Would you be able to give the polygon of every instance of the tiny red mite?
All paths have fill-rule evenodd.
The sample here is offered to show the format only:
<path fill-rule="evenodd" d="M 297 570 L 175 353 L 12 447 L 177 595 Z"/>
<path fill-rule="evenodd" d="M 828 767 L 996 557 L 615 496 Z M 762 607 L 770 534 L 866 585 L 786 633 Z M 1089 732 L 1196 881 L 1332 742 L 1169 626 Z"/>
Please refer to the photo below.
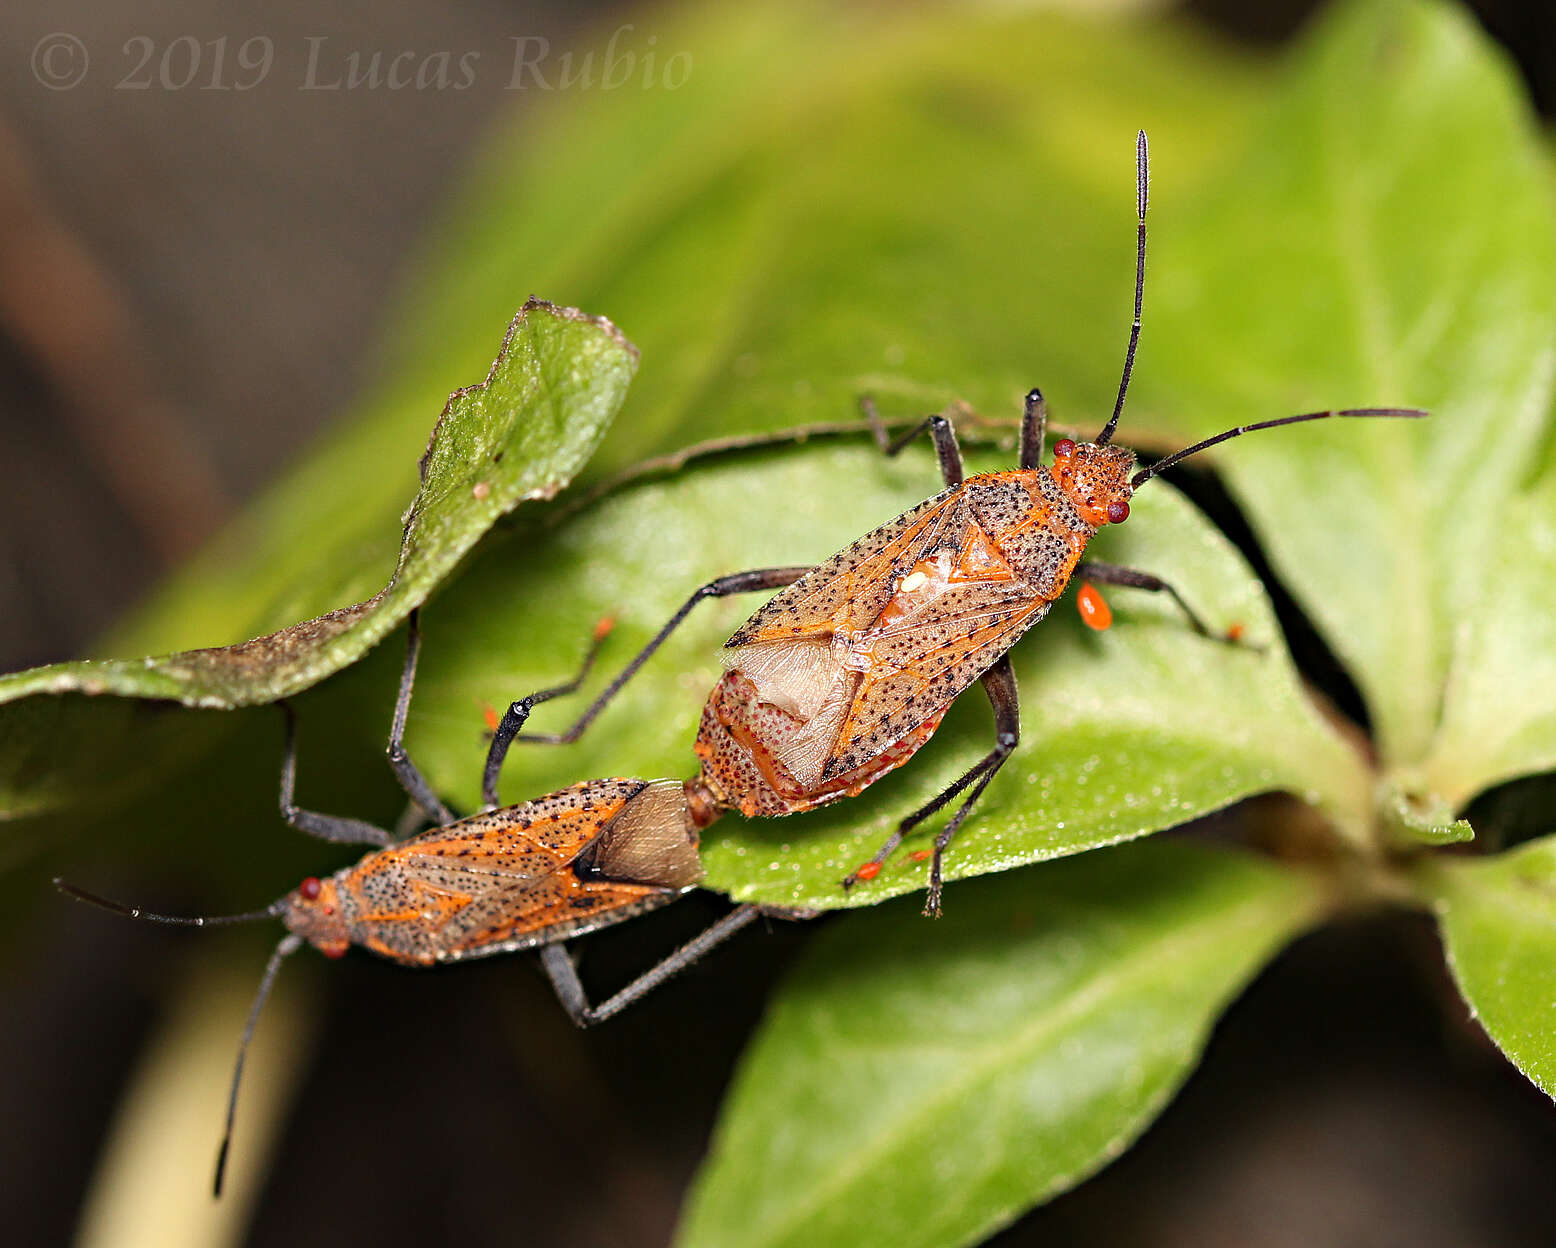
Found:
<path fill-rule="evenodd" d="M 1099 591 L 1089 582 L 1082 582 L 1077 592 L 1077 607 L 1083 622 L 1089 627 L 1098 631 L 1105 631 L 1112 626 L 1112 614 L 1111 609 Z"/>
<path fill-rule="evenodd" d="M 940 913 L 944 851 L 1020 738 L 1019 702 L 1008 650 L 1044 617 L 1074 578 L 1168 594 L 1200 635 L 1220 641 L 1173 585 L 1151 573 L 1083 558 L 1090 541 L 1103 526 L 1128 520 L 1132 493 L 1164 470 L 1201 451 L 1249 432 L 1334 417 L 1423 417 L 1419 409 L 1383 407 L 1315 411 L 1237 426 L 1139 468 L 1133 450 L 1110 444 L 1123 411 L 1140 334 L 1144 284 L 1148 163 L 1146 137 L 1137 138 L 1137 233 L 1134 315 L 1113 412 L 1092 443 L 1058 439 L 1050 466 L 1042 466 L 1047 411 L 1040 389 L 1025 395 L 1017 469 L 967 477 L 950 419 L 934 414 L 892 442 L 868 398 L 860 403 L 885 453 L 895 454 L 926 429 L 934 442 L 945 490 L 862 537 L 819 566 L 760 569 L 721 577 L 699 589 L 565 732 L 521 738 L 538 744 L 573 742 L 700 600 L 749 591 L 781 589 L 724 643 L 724 673 L 705 705 L 695 749 L 702 768 L 686 785 L 690 811 L 700 828 L 730 810 L 749 816 L 790 815 L 857 794 L 908 759 L 931 737 L 952 701 L 975 681 L 981 681 L 995 711 L 994 747 L 937 797 L 906 816 L 872 859 L 841 882 L 845 888 L 870 878 L 911 829 L 966 793 L 933 842 L 925 914 Z M 489 793 L 513 735 L 506 722 L 494 737 L 486 768 Z M 1093 627 L 1111 615 L 1093 588 L 1080 605 Z"/>

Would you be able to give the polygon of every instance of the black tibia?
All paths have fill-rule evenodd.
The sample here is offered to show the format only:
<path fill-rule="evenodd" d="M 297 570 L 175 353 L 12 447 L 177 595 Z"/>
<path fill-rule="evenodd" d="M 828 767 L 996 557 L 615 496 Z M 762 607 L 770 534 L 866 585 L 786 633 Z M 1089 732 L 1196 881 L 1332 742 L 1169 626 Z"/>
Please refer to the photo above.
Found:
<path fill-rule="evenodd" d="M 814 917 L 816 912 L 747 904 L 736 908 L 596 1007 L 590 1004 L 569 951 L 561 944 L 548 945 L 541 950 L 541 963 L 562 1006 L 576 1025 L 582 1027 L 605 1021 L 694 963 L 722 942 L 761 916 L 798 920 Z"/>
<path fill-rule="evenodd" d="M 989 753 L 932 800 L 908 815 L 872 858 L 870 864 L 881 864 L 898 848 L 907 833 L 924 820 L 940 810 L 966 790 L 967 796 L 935 838 L 924 915 L 938 918 L 941 909 L 943 856 L 984 789 L 1018 744 L 1020 731 L 1019 698 L 1014 674 L 1008 656 L 1002 656 L 980 679 L 994 711 L 996 743 Z M 846 889 L 859 881 L 860 876 L 857 870 L 842 882 Z"/>
<path fill-rule="evenodd" d="M 1040 465 L 1046 434 L 1046 402 L 1040 390 L 1035 387 L 1025 397 L 1020 434 L 1018 466 L 1023 470 L 1030 470 Z"/>
<path fill-rule="evenodd" d="M 592 654 L 577 678 L 567 684 L 514 702 L 500 723 L 489 750 L 483 781 L 483 799 L 488 807 L 496 805 L 496 781 L 509 748 L 516 738 L 528 743 L 565 744 L 575 742 L 611 701 L 701 601 L 742 593 L 781 588 L 794 582 L 811 570 L 811 565 L 751 570 L 720 577 L 698 588 L 659 631 L 597 697 L 570 727 L 561 733 L 517 735 L 534 704 L 577 688 L 587 670 Z"/>
<path fill-rule="evenodd" d="M 434 793 L 428 783 L 408 756 L 402 745 L 420 648 L 419 610 L 412 610 L 407 620 L 407 650 L 391 726 L 387 755 L 398 780 L 414 804 L 439 826 L 445 826 L 455 821 L 454 815 Z"/>
<path fill-rule="evenodd" d="M 1226 639 L 1212 632 L 1176 589 L 1171 584 L 1152 574 L 1135 569 L 1087 560 L 1077 565 L 1074 576 L 1104 584 L 1135 588 L 1168 594 L 1181 609 L 1195 631 L 1205 636 L 1220 640 Z"/>
<path fill-rule="evenodd" d="M 327 841 L 350 844 L 368 844 L 381 847 L 392 844 L 394 837 L 383 829 L 361 820 L 322 814 L 297 808 L 294 801 L 296 762 L 296 714 L 290 703 L 279 702 L 286 719 L 286 743 L 281 772 L 279 803 L 282 816 L 291 826 Z M 415 677 L 420 644 L 418 612 L 413 610 L 408 619 L 407 652 L 392 719 L 387 754 L 397 778 L 416 807 L 442 826 L 454 822 L 454 816 L 435 794 L 403 748 L 403 738 Z"/>
<path fill-rule="evenodd" d="M 294 708 L 283 700 L 278 704 L 284 713 L 286 726 L 286 740 L 281 770 L 279 805 L 282 818 L 293 827 L 326 841 L 348 844 L 366 844 L 382 847 L 389 845 L 393 839 L 387 831 L 361 820 L 322 814 L 298 808 L 294 802 L 296 759 L 296 716 Z"/>
<path fill-rule="evenodd" d="M 525 698 L 511 703 L 501 720 L 490 744 L 483 770 L 482 806 L 484 810 L 496 809 L 499 804 L 497 784 L 499 774 L 509 748 L 522 729 L 534 705 L 533 698 Z"/>
<path fill-rule="evenodd" d="M 489 810 L 498 806 L 497 783 L 499 773 L 509 747 L 522 728 L 534 706 L 557 697 L 573 693 L 588 676 L 608 633 L 608 629 L 597 628 L 596 633 L 576 674 L 565 683 L 537 691 L 510 704 L 494 733 L 483 770 L 483 808 Z"/>
<path fill-rule="evenodd" d="M 931 435 L 939 461 L 944 482 L 948 486 L 958 485 L 964 480 L 965 470 L 952 422 L 942 414 L 931 415 L 895 438 L 891 438 L 871 396 L 861 396 L 859 404 L 880 449 L 889 456 L 894 456 L 927 429 Z M 1046 435 L 1046 401 L 1040 390 L 1035 387 L 1025 397 L 1020 431 L 1018 464 L 1021 469 L 1036 468 L 1040 463 Z"/>
<path fill-rule="evenodd" d="M 861 411 L 869 423 L 878 445 L 887 456 L 895 456 L 927 429 L 931 435 L 944 482 L 948 487 L 962 484 L 965 473 L 961 454 L 952 422 L 945 415 L 936 414 L 926 417 L 919 423 L 893 439 L 889 435 L 870 396 L 861 396 L 859 403 Z"/>

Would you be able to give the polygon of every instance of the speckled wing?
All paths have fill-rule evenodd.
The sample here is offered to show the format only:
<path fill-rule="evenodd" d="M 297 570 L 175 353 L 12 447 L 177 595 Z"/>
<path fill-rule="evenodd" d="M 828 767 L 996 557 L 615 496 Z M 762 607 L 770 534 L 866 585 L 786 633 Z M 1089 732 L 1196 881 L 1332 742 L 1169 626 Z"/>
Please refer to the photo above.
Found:
<path fill-rule="evenodd" d="M 569 869 L 646 785 L 641 780 L 594 780 L 525 804 L 476 815 L 421 835 L 387 851 L 377 891 L 393 889 L 377 916 L 364 916 L 382 942 L 402 954 L 431 954 L 437 961 L 449 961 L 549 943 L 621 919 L 675 895 L 675 891 L 649 884 L 581 880 Z M 404 947 L 426 943 L 426 950 Z"/>
<path fill-rule="evenodd" d="M 944 709 L 1013 646 L 1022 634 L 1045 616 L 1051 604 L 1037 596 L 1023 581 L 1004 580 L 958 584 L 939 596 L 925 609 L 862 637 L 852 649 L 865 671 L 849 712 L 842 725 L 822 779 L 827 780 L 860 767 Z"/>
<path fill-rule="evenodd" d="M 762 641 L 788 641 L 810 637 L 829 637 L 835 632 L 849 632 L 869 628 L 892 598 L 897 574 L 954 538 L 965 525 L 965 505 L 955 489 L 936 495 L 855 541 L 769 600 L 748 619 L 725 644 L 729 649 Z"/>

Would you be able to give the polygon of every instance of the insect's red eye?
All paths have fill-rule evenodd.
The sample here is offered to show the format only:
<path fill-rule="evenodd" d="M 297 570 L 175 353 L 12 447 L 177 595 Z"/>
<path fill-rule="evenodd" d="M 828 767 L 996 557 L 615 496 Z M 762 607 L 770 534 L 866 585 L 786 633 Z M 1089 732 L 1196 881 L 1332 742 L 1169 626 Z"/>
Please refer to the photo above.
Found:
<path fill-rule="evenodd" d="M 1058 440 L 1054 445 L 1053 452 L 1056 459 L 1061 460 L 1068 459 L 1074 455 L 1076 448 L 1076 443 L 1071 439 L 1066 438 Z"/>
<path fill-rule="evenodd" d="M 1112 524 L 1119 524 L 1127 520 L 1130 513 L 1130 508 L 1127 502 L 1119 501 L 1109 503 L 1106 511 L 1108 522 Z"/>
<path fill-rule="evenodd" d="M 304 900 L 312 901 L 317 899 L 321 890 L 321 881 L 315 877 L 307 877 L 301 881 L 298 891 Z"/>

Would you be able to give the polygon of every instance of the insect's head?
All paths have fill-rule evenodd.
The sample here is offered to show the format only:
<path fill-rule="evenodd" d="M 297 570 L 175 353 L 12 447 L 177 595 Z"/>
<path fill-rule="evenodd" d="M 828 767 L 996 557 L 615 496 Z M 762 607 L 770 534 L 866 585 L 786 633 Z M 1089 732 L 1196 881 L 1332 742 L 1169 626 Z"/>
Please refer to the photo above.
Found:
<path fill-rule="evenodd" d="M 349 930 L 341 910 L 337 886 L 333 878 L 306 877 L 286 898 L 283 919 L 288 930 L 302 937 L 329 957 L 338 958 L 346 952 L 350 944 Z"/>
<path fill-rule="evenodd" d="M 1130 478 L 1135 465 L 1135 452 L 1121 446 L 1079 443 L 1065 437 L 1054 443 L 1052 477 L 1086 521 L 1095 526 L 1121 523 L 1128 518 L 1133 488 Z"/>

